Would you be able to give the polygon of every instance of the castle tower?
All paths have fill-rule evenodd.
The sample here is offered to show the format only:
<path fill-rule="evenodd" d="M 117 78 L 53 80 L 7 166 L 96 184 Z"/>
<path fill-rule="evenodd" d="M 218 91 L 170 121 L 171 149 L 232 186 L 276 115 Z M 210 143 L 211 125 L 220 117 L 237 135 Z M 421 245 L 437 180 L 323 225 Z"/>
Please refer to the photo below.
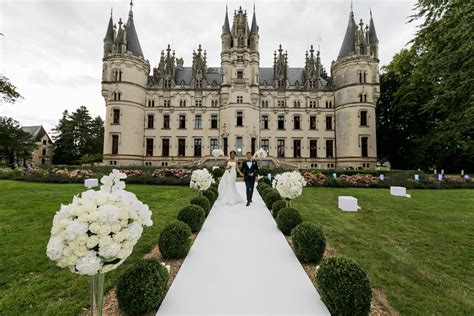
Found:
<path fill-rule="evenodd" d="M 127 23 L 123 27 L 120 19 L 117 33 L 112 26 L 113 21 L 111 16 L 104 41 L 104 49 L 102 83 L 102 93 L 106 106 L 106 122 L 104 138 L 104 163 L 115 165 L 142 165 L 144 154 L 144 128 L 145 120 L 143 107 L 145 103 L 146 87 L 150 66 L 148 61 L 144 59 L 134 24 L 132 7 L 134 2 L 131 2 Z"/>
<path fill-rule="evenodd" d="M 375 167 L 377 158 L 376 141 L 376 103 L 379 96 L 379 73 L 378 44 L 374 23 L 371 16 L 370 27 L 365 27 L 361 19 L 358 26 L 354 18 L 354 14 L 351 8 L 345 36 L 337 60 L 332 64 L 331 69 L 335 87 L 335 104 L 336 146 L 337 168 L 352 167 L 371 168 Z"/>
<path fill-rule="evenodd" d="M 223 77 L 221 86 L 220 135 L 221 147 L 227 153 L 235 149 L 238 155 L 244 155 L 248 151 L 254 151 L 258 149 L 259 122 L 259 89 L 258 85 L 259 67 L 259 54 L 258 47 L 259 37 L 255 9 L 253 14 L 252 27 L 248 26 L 247 12 L 240 8 L 234 12 L 232 28 L 229 28 L 228 13 L 226 12 L 222 36 L 221 69 Z"/>

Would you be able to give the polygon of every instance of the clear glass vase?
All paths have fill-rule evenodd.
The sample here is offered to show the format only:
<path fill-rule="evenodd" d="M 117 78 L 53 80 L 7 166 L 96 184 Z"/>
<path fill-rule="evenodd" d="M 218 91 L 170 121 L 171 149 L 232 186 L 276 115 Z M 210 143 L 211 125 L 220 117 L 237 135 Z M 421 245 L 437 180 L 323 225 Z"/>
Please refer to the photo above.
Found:
<path fill-rule="evenodd" d="M 91 298 L 90 315 L 92 316 L 97 315 L 102 316 L 103 301 L 104 289 L 104 285 L 105 273 L 98 273 L 98 274 L 91 276 Z"/>

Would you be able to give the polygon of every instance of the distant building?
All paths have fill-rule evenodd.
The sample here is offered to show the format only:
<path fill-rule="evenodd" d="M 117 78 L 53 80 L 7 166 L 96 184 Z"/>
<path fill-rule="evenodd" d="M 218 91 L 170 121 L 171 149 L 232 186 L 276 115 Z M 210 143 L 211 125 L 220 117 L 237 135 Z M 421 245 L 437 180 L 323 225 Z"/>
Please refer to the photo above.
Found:
<path fill-rule="evenodd" d="M 250 26 L 247 12 L 240 8 L 234 12 L 232 25 L 226 10 L 221 36 L 221 66 L 208 68 L 206 51 L 199 46 L 193 54 L 192 67 L 185 67 L 182 58 L 177 58 L 170 45 L 163 51 L 156 67 L 152 68 L 142 52 L 134 23 L 132 6 L 126 23 L 119 19 L 117 28 L 110 17 L 104 43 L 102 93 L 106 107 L 106 118 L 104 148 L 104 163 L 112 165 L 164 165 L 191 162 L 211 154 L 212 150 L 219 148 L 227 154 L 234 149 L 239 156 L 264 148 L 269 155 L 281 161 L 309 168 L 374 168 L 376 164 L 376 103 L 380 93 L 378 47 L 378 40 L 371 13 L 369 24 L 357 23 L 351 10 L 345 36 L 336 60 L 331 65 L 330 75 L 326 73 L 320 61 L 320 53 L 312 48 L 301 55 L 306 65 L 301 68 L 288 67 L 288 55 L 281 46 L 274 53 L 273 67 L 260 67 L 259 28 L 254 10 Z M 300 30 L 293 30 L 296 37 Z"/>
<path fill-rule="evenodd" d="M 32 138 L 35 143 L 35 148 L 32 154 L 32 159 L 28 161 L 21 163 L 23 164 L 32 163 L 33 166 L 45 165 L 49 165 L 52 163 L 53 149 L 53 144 L 48 134 L 45 129 L 41 126 L 23 126 L 22 129 L 26 132 L 30 134 Z"/>

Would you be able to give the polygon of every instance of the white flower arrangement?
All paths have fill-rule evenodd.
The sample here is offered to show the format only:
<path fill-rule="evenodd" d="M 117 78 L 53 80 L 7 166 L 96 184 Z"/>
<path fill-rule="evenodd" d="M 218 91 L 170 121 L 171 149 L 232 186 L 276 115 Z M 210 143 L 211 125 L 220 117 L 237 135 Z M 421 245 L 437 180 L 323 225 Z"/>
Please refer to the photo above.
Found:
<path fill-rule="evenodd" d="M 202 168 L 204 169 L 198 169 L 193 171 L 191 176 L 190 183 L 190 187 L 200 192 L 206 190 L 215 182 L 212 176 L 206 168 Z"/>
<path fill-rule="evenodd" d="M 50 239 L 47 246 L 47 256 L 61 267 L 69 268 L 71 272 L 84 275 L 95 275 L 99 273 L 105 273 L 119 267 L 132 252 L 134 246 L 142 235 L 143 226 L 152 226 L 151 213 L 148 205 L 144 204 L 132 193 L 125 190 L 125 183 L 120 180 L 128 176 L 114 169 L 109 176 L 102 177 L 100 190 L 87 190 L 79 196 L 74 196 L 72 203 L 67 205 L 61 205 L 60 209 L 54 216 Z"/>
<path fill-rule="evenodd" d="M 253 158 L 266 158 L 267 156 L 267 151 L 266 153 L 265 149 L 261 148 L 255 152 L 253 156 Z"/>
<path fill-rule="evenodd" d="M 298 197 L 302 194 L 303 188 L 307 184 L 304 178 L 297 170 L 292 172 L 286 172 L 275 176 L 272 185 L 278 192 L 280 196 L 288 200 L 294 199 Z"/>
<path fill-rule="evenodd" d="M 224 152 L 220 149 L 215 149 L 212 151 L 212 155 L 217 158 L 217 157 L 224 156 Z"/>

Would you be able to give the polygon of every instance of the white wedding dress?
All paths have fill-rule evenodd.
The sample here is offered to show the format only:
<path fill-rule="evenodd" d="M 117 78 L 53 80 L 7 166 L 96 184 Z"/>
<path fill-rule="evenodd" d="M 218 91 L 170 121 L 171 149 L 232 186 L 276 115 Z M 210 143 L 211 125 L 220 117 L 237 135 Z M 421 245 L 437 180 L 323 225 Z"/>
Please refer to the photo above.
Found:
<path fill-rule="evenodd" d="M 231 205 L 245 202 L 244 200 L 240 195 L 237 190 L 236 185 L 236 175 L 237 177 L 236 170 L 237 162 L 230 162 L 230 161 L 226 163 L 228 168 L 224 173 L 219 183 L 218 190 L 219 195 L 218 200 L 224 205 Z"/>

